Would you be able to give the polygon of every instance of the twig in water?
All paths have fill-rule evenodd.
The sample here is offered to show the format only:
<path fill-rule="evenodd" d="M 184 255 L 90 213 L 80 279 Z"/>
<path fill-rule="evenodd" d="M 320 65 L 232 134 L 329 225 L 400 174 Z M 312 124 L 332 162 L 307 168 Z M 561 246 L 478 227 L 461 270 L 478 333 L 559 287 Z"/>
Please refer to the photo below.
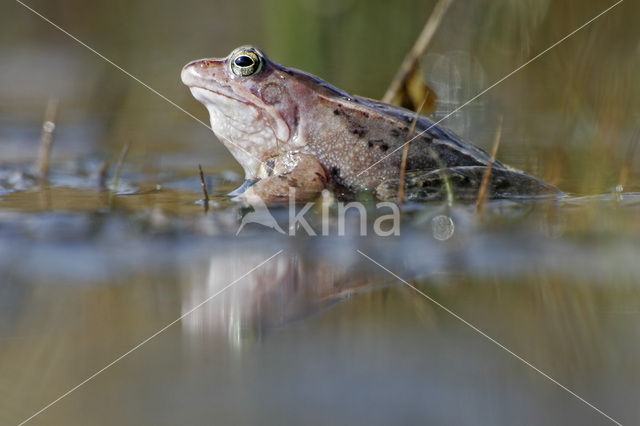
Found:
<path fill-rule="evenodd" d="M 440 0 L 435 6 L 421 33 L 416 40 L 412 48 L 403 61 L 399 69 L 382 99 L 383 102 L 391 103 L 398 94 L 401 89 L 415 70 L 419 60 L 428 46 L 453 0 Z"/>
<path fill-rule="evenodd" d="M 111 205 L 114 197 L 116 193 L 119 182 L 121 169 L 129 150 L 131 145 L 131 141 L 128 141 L 124 146 L 122 150 L 114 172 L 114 176 L 112 181 L 111 190 L 109 194 L 108 202 L 111 207 Z"/>
<path fill-rule="evenodd" d="M 59 103 L 57 99 L 53 98 L 48 101 L 46 108 L 42 127 L 42 131 L 38 157 L 36 168 L 39 176 L 42 181 L 46 181 L 48 179 L 50 164 L 51 149 L 56 123 L 55 125 Z"/>
<path fill-rule="evenodd" d="M 202 189 L 204 196 L 203 202 L 204 208 L 205 213 L 207 213 L 209 208 L 209 196 L 207 188 L 207 186 L 202 168 L 200 164 L 198 165 L 199 171 L 200 181 Z"/>
<path fill-rule="evenodd" d="M 499 121 L 498 128 L 495 135 L 491 152 L 491 158 L 484 175 L 479 190 L 476 205 L 478 214 L 482 212 L 486 199 L 487 193 L 487 189 L 489 185 L 492 169 L 495 159 L 500 142 L 502 130 L 503 122 L 503 117 L 501 114 Z"/>

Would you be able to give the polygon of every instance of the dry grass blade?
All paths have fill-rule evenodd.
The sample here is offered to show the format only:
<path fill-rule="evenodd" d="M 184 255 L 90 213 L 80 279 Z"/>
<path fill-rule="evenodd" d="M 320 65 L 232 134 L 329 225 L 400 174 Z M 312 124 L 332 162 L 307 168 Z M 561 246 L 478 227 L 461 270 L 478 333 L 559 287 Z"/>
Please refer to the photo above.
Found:
<path fill-rule="evenodd" d="M 58 110 L 59 100 L 51 98 L 47 104 L 42 129 L 41 139 L 36 167 L 39 176 L 42 181 L 46 181 L 48 179 L 50 164 L 51 149 L 56 123 L 55 125 Z"/>
<path fill-rule="evenodd" d="M 391 103 L 396 97 L 401 89 L 415 70 L 419 60 L 427 48 L 439 26 L 445 14 L 453 0 L 439 0 L 435 6 L 421 33 L 416 40 L 412 48 L 405 58 L 399 69 L 382 99 L 383 102 Z"/>
<path fill-rule="evenodd" d="M 495 135 L 491 152 L 491 158 L 484 175 L 479 189 L 478 194 L 476 205 L 478 214 L 482 212 L 486 201 L 487 195 L 487 190 L 489 185 L 492 169 L 494 163 L 498 148 L 500 143 L 503 123 L 503 118 L 504 117 L 500 116 L 498 127 Z"/>
<path fill-rule="evenodd" d="M 121 152 L 118 162 L 117 162 L 111 187 L 111 190 L 109 194 L 109 198 L 108 202 L 111 207 L 113 199 L 117 191 L 117 189 L 119 182 L 121 170 L 131 145 L 129 140 L 124 146 Z"/>
<path fill-rule="evenodd" d="M 204 195 L 203 202 L 204 209 L 205 213 L 207 213 L 209 208 L 209 196 L 207 188 L 207 186 L 202 168 L 200 164 L 198 166 L 199 170 L 199 174 L 201 186 Z"/>

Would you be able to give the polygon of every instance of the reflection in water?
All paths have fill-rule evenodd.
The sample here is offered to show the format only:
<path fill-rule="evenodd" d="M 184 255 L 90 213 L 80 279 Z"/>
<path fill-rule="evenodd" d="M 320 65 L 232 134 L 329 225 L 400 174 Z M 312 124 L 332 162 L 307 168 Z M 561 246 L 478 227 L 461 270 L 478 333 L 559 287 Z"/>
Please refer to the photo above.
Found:
<path fill-rule="evenodd" d="M 562 209 L 541 205 L 489 203 L 482 223 L 470 208 L 430 206 L 404 212 L 400 237 L 288 237 L 263 227 L 249 228 L 236 238 L 237 220 L 223 229 L 223 210 L 207 216 L 168 218 L 161 228 L 153 228 L 154 219 L 130 221 L 131 215 L 97 215 L 83 220 L 70 214 L 40 214 L 21 222 L 11 214 L 0 217 L 0 231 L 13 245 L 0 247 L 1 290 L 0 381 L 2 424 L 18 422 L 208 298 L 281 249 L 280 254 L 184 318 L 41 416 L 44 424 L 94 424 L 97 411 L 104 424 L 208 423 L 212 417 L 224 423 L 290 423 L 292 412 L 305 412 L 314 423 L 393 423 L 396 412 L 405 412 L 408 422 L 472 424 L 515 423 L 524 413 L 540 424 L 577 422 L 599 424 L 600 418 L 439 309 L 355 252 L 361 250 L 574 390 L 622 419 L 640 418 L 635 405 L 625 403 L 624 395 L 634 394 L 640 374 L 637 363 L 639 318 L 637 252 L 637 195 L 625 194 L 623 204 L 612 204 L 608 198 L 563 200 Z M 582 243 L 583 235 L 600 235 L 589 244 Z M 253 401 L 255 411 L 245 412 L 246 401 Z M 128 407 L 112 411 L 109 406 Z"/>
<path fill-rule="evenodd" d="M 405 213 L 405 225 L 400 238 L 362 237 L 345 238 L 327 237 L 320 238 L 284 237 L 265 228 L 262 233 L 213 247 L 208 258 L 206 249 L 198 253 L 199 262 L 181 263 L 181 313 L 185 313 L 232 282 L 281 248 L 286 249 L 283 253 L 254 271 L 215 298 L 184 318 L 182 328 L 194 343 L 206 344 L 205 336 L 225 336 L 239 350 L 243 342 L 260 340 L 275 329 L 282 329 L 297 320 L 307 318 L 357 293 L 399 282 L 376 267 L 363 262 L 356 250 L 360 250 L 407 280 L 419 279 L 428 284 L 449 286 L 457 280 L 469 277 L 479 280 L 494 276 L 508 280 L 517 277 L 525 277 L 540 271 L 556 279 L 566 277 L 566 281 L 598 286 L 616 271 L 626 271 L 627 280 L 640 279 L 640 272 L 632 267 L 636 253 L 634 240 L 619 238 L 612 247 L 601 241 L 599 245 L 585 246 L 561 238 L 569 222 L 579 228 L 580 210 L 570 214 L 553 209 L 547 211 L 542 204 L 533 210 L 525 205 L 519 206 L 505 202 L 492 204 L 492 210 L 528 222 L 527 227 L 517 229 L 503 228 L 497 232 L 481 232 L 473 212 L 463 208 L 445 209 L 438 207 Z M 639 195 L 627 194 L 627 201 L 631 209 L 635 208 Z M 568 199 L 561 202 L 570 205 L 588 204 L 589 200 Z M 606 211 L 601 211 L 602 218 L 608 217 Z M 602 253 L 611 253 L 603 258 Z"/>
<path fill-rule="evenodd" d="M 335 249 L 344 253 L 338 258 L 322 258 L 321 252 L 316 259 L 308 255 L 304 249 L 286 251 L 252 272 L 225 291 L 183 319 L 182 326 L 186 333 L 202 344 L 201 335 L 227 335 L 232 346 L 239 348 L 244 340 L 259 340 L 270 330 L 282 327 L 298 319 L 307 317 L 326 308 L 358 291 L 370 288 L 380 282 L 364 272 L 353 251 L 349 246 Z M 254 266 L 262 262 L 268 257 L 269 249 L 244 249 L 236 250 L 232 249 L 223 253 L 217 253 L 211 257 L 207 266 L 189 271 L 188 280 L 182 283 L 182 314 L 192 310 L 194 306 L 223 289 Z"/>

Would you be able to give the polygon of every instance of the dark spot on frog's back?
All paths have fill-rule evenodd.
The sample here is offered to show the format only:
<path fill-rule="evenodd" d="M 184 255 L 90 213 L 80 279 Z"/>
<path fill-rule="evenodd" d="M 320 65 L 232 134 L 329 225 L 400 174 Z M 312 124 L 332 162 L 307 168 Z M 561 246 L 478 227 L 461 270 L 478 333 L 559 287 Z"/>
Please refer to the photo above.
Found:
<path fill-rule="evenodd" d="M 347 113 L 343 112 L 343 113 L 346 118 L 347 123 L 349 132 L 358 135 L 361 139 L 367 132 L 366 127 L 362 125 L 360 121 Z"/>
<path fill-rule="evenodd" d="M 377 139 L 373 140 L 369 140 L 368 143 L 368 147 L 372 147 L 377 146 L 382 152 L 386 152 L 389 148 L 389 145 L 386 143 L 381 139 Z"/>
<path fill-rule="evenodd" d="M 334 109 L 333 114 L 336 115 L 340 115 L 340 110 L 338 109 Z"/>
<path fill-rule="evenodd" d="M 394 128 L 390 130 L 390 135 L 395 138 L 396 137 L 400 136 L 400 132 L 399 130 Z"/>

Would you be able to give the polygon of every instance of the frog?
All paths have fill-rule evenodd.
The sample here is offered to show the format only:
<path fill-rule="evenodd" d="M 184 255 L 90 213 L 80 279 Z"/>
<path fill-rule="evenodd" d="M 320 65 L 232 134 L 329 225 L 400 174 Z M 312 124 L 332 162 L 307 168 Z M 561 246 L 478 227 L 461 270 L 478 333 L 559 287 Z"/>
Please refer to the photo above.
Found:
<path fill-rule="evenodd" d="M 381 201 L 427 201 L 445 198 L 448 194 L 460 199 L 471 199 L 477 195 L 484 174 L 490 169 L 489 198 L 501 198 L 560 194 L 555 187 L 498 161 L 481 148 L 465 140 L 438 122 L 410 110 L 346 92 L 309 73 L 281 65 L 273 61 L 258 46 L 246 45 L 234 49 L 227 57 L 194 60 L 186 64 L 181 71 L 181 80 L 190 90 L 193 97 L 208 109 L 212 130 L 245 171 L 245 183 L 230 195 L 247 200 L 258 198 L 267 203 L 311 200 L 327 189 L 341 197 L 349 197 L 364 191 L 371 192 Z M 398 200 L 401 173 L 405 178 L 405 199 Z"/>

